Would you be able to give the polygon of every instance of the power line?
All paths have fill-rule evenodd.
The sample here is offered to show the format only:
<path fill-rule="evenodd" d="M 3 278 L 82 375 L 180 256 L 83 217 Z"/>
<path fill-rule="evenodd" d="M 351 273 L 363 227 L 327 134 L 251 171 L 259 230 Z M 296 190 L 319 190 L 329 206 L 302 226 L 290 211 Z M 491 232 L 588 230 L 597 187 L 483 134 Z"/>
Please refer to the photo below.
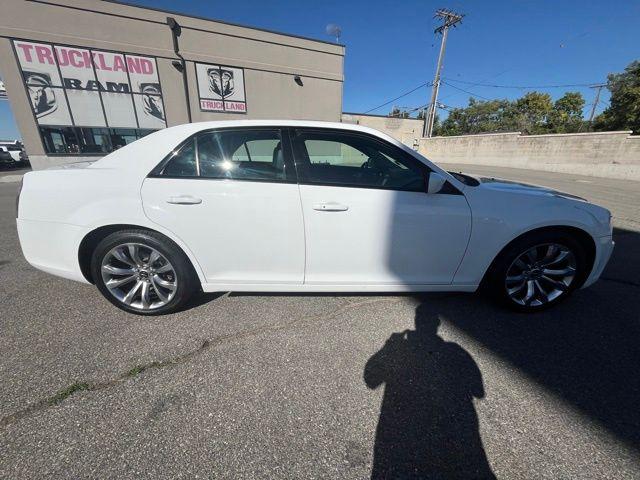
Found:
<path fill-rule="evenodd" d="M 387 105 L 414 92 L 419 89 L 426 86 L 428 86 L 431 84 L 429 82 L 425 82 L 410 90 L 376 107 L 366 111 L 363 113 L 365 114 L 369 113 Z"/>
<path fill-rule="evenodd" d="M 470 84 L 470 88 L 498 77 L 510 71 L 512 69 L 506 69 L 508 70 L 504 70 L 499 73 L 483 79 L 473 83 L 474 84 Z M 459 93 L 454 93 L 446 95 L 441 99 L 443 100 L 449 98 L 453 96 L 459 95 Z"/>
<path fill-rule="evenodd" d="M 389 114 L 389 117 L 394 117 L 392 118 L 398 117 L 403 114 L 410 114 L 417 111 L 422 110 L 426 110 L 430 104 L 425 104 L 415 107 L 397 107 L 401 110 L 394 114 Z M 438 100 L 436 107 L 440 109 L 450 111 L 456 108 L 445 104 L 439 101 Z"/>
<path fill-rule="evenodd" d="M 468 94 L 474 97 L 480 98 L 484 100 L 490 101 L 491 99 L 488 98 L 477 94 L 475 94 L 464 89 L 458 87 L 447 82 L 443 81 L 442 82 L 442 83 L 448 86 L 460 91 Z"/>
<path fill-rule="evenodd" d="M 540 89 L 551 88 L 558 88 L 581 87 L 593 87 L 598 85 L 598 82 L 588 83 L 565 84 L 553 85 L 530 85 L 526 86 L 522 85 L 510 85 L 488 84 L 472 82 L 454 79 L 446 78 L 447 81 L 452 82 L 460 83 L 468 85 L 485 87 L 498 88 L 526 89 L 531 89 L 536 88 Z"/>
<path fill-rule="evenodd" d="M 426 108 L 429 104 L 425 104 L 417 107 L 399 107 L 398 106 L 399 110 L 397 113 L 393 114 L 393 113 L 389 114 L 390 117 L 394 117 L 399 116 L 405 114 L 410 114 L 416 111 L 421 110 Z"/>

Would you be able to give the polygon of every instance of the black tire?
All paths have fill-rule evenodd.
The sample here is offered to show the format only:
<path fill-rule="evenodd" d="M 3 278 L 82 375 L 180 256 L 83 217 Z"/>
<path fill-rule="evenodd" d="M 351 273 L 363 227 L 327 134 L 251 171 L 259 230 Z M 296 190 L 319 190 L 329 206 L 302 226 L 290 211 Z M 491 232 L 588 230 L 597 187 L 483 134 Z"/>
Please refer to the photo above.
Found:
<path fill-rule="evenodd" d="M 587 273 L 587 257 L 584 246 L 576 239 L 567 233 L 560 231 L 547 231 L 533 232 L 514 241 L 503 250 L 493 262 L 483 282 L 483 289 L 506 307 L 516 311 L 530 313 L 544 310 L 553 306 L 564 300 L 585 281 Z M 539 246 L 539 251 L 544 252 L 544 248 L 552 244 L 559 245 L 570 251 L 573 256 L 575 272 L 573 279 L 557 297 L 540 304 L 525 304 L 517 303 L 523 299 L 516 300 L 509 293 L 507 287 L 507 275 L 518 258 L 534 247 Z M 540 284 L 546 287 L 553 285 L 544 280 L 536 286 L 536 295 Z M 522 292 L 525 297 L 527 292 Z M 525 286 L 529 282 L 525 280 Z"/>
<path fill-rule="evenodd" d="M 167 237 L 156 232 L 142 229 L 129 229 L 112 233 L 99 242 L 93 252 L 91 262 L 91 272 L 93 280 L 104 297 L 117 307 L 128 312 L 140 315 L 159 315 L 171 313 L 180 310 L 199 288 L 199 281 L 190 261 L 178 245 Z M 102 265 L 107 255 L 119 246 L 126 244 L 135 244 L 140 246 L 142 252 L 153 249 L 160 253 L 170 264 L 172 268 L 170 279 L 175 281 L 176 285 L 174 291 L 162 290 L 168 297 L 166 304 L 155 307 L 151 306 L 146 308 L 142 306 L 129 305 L 121 300 L 106 286 L 102 273 Z M 156 294 L 155 298 L 160 304 L 163 300 Z M 148 287 L 151 291 L 152 297 L 155 293 L 152 287 Z M 140 278 L 139 276 L 131 282 L 137 282 Z M 142 280 L 150 283 L 148 278 Z"/>

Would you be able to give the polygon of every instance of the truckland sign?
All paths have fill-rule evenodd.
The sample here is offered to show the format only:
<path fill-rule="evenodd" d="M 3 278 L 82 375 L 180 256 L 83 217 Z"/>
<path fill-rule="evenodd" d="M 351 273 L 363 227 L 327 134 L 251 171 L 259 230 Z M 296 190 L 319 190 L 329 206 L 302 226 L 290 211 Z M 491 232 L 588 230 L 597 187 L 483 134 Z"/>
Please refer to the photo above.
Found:
<path fill-rule="evenodd" d="M 244 77 L 244 72 L 243 68 L 207 64 L 195 63 L 198 87 L 200 107 L 201 111 L 236 113 L 246 113 L 247 111 Z"/>
<path fill-rule="evenodd" d="M 13 44 L 33 110 L 39 125 L 100 127 L 116 127 L 150 129 L 164 128 L 166 124 L 162 94 L 155 58 L 128 54 L 103 51 L 82 48 L 14 40 Z"/>

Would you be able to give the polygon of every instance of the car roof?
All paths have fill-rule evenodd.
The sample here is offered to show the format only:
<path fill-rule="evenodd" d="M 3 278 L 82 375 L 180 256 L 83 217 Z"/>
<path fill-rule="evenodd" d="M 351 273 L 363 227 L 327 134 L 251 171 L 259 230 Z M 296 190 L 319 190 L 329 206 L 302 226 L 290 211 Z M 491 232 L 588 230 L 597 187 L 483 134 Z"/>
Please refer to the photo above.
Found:
<path fill-rule="evenodd" d="M 372 128 L 350 123 L 304 120 L 287 120 L 265 119 L 263 120 L 229 120 L 213 121 L 197 122 L 170 127 L 164 131 L 174 128 L 192 128 L 194 132 L 202 130 L 210 129 L 234 127 L 266 127 L 271 126 L 275 127 L 324 128 L 329 128 L 364 132 L 376 135 L 381 135 L 381 132 Z"/>
<path fill-rule="evenodd" d="M 113 152 L 90 165 L 90 169 L 114 168 L 126 170 L 133 175 L 144 177 L 168 154 L 187 138 L 192 135 L 203 130 L 239 127 L 267 127 L 318 128 L 360 132 L 370 134 L 395 145 L 399 148 L 413 155 L 417 155 L 434 170 L 444 173 L 442 169 L 433 164 L 406 145 L 386 134 L 375 129 L 355 124 L 335 122 L 300 120 L 284 120 L 266 119 L 264 120 L 231 120 L 199 122 L 183 124 L 156 131 L 124 147 Z"/>

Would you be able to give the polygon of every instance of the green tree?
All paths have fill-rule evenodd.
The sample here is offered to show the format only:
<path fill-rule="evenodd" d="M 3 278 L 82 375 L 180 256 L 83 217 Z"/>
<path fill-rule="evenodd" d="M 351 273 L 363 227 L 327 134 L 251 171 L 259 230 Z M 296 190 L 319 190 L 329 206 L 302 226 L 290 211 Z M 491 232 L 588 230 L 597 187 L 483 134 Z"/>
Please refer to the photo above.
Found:
<path fill-rule="evenodd" d="M 534 91 L 527 93 L 512 104 L 505 123 L 515 125 L 517 130 L 525 134 L 537 134 L 548 133 L 548 122 L 553 110 L 553 102 L 549 94 Z"/>
<path fill-rule="evenodd" d="M 597 116 L 593 123 L 594 130 L 608 131 L 615 130 L 631 130 L 636 134 L 640 134 L 640 61 L 634 61 L 626 67 L 624 72 L 617 74 L 612 74 L 608 75 L 607 87 L 611 94 L 610 106 Z"/>
<path fill-rule="evenodd" d="M 554 104 L 548 120 L 548 129 L 549 133 L 573 133 L 581 130 L 584 123 L 582 114 L 585 103 L 585 101 L 581 93 L 577 92 L 566 92 L 563 96 L 556 100 Z"/>
<path fill-rule="evenodd" d="M 483 101 L 470 98 L 468 106 L 464 108 L 455 108 L 451 110 L 447 118 L 442 122 L 441 131 L 441 135 L 455 135 L 472 134 L 502 131 L 508 128 L 505 124 L 506 113 L 511 109 L 511 102 L 507 100 L 497 100 Z"/>
<path fill-rule="evenodd" d="M 399 109 L 399 108 L 394 106 L 388 116 L 390 117 L 403 118 L 409 118 L 409 114 L 407 111 Z"/>

